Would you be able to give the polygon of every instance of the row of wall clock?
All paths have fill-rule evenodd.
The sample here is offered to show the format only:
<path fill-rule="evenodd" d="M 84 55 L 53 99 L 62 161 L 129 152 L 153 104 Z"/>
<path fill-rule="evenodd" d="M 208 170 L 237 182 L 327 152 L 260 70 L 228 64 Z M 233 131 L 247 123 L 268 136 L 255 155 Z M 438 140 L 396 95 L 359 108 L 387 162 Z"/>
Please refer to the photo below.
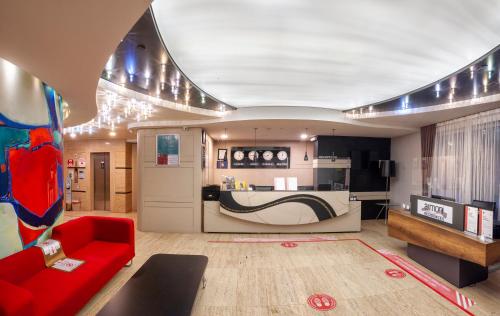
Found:
<path fill-rule="evenodd" d="M 249 160 L 254 161 L 258 160 L 259 156 L 259 152 L 255 150 L 249 151 L 247 156 Z M 245 158 L 245 154 L 242 150 L 238 150 L 234 152 L 233 157 L 235 160 L 240 161 L 244 159 Z M 265 150 L 262 155 L 262 158 L 267 161 L 271 161 L 274 157 L 274 153 L 269 150 Z M 288 154 L 286 151 L 282 150 L 278 152 L 277 152 L 276 156 L 280 161 L 284 161 L 288 159 Z"/>
<path fill-rule="evenodd" d="M 289 168 L 290 164 L 290 147 L 231 147 L 231 168 Z"/>

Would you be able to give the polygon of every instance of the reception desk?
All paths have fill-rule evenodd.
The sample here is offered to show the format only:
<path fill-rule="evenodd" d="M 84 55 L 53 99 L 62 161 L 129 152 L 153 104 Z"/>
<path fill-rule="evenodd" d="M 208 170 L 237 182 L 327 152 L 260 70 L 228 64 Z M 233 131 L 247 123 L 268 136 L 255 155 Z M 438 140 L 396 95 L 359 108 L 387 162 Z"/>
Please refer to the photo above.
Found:
<path fill-rule="evenodd" d="M 390 210 L 388 220 L 388 235 L 408 243 L 407 253 L 409 257 L 445 279 L 459 288 L 488 279 L 488 266 L 500 262 L 500 240 L 482 240 L 478 237 L 441 224 L 429 219 L 415 216 L 405 210 Z"/>
<path fill-rule="evenodd" d="M 307 232 L 351 232 L 360 231 L 361 217 L 361 205 L 359 201 L 349 201 L 349 191 L 221 191 L 219 201 L 204 201 L 204 232 L 211 232 L 288 233 Z"/>

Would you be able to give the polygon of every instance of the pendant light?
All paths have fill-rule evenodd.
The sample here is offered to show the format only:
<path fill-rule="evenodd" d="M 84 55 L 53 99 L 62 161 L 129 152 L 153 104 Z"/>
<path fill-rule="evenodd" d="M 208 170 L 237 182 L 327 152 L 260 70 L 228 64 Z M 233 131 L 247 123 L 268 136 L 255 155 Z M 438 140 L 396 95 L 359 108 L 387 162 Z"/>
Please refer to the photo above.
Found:
<path fill-rule="evenodd" d="M 254 128 L 254 149 L 256 149 L 257 145 L 257 128 Z"/>
<path fill-rule="evenodd" d="M 331 161 L 334 162 L 335 162 L 337 157 L 336 157 L 334 152 L 332 152 Z M 333 127 L 332 132 L 332 137 L 334 137 L 335 130 Z"/>
<path fill-rule="evenodd" d="M 308 159 L 307 146 L 308 142 L 306 140 L 305 143 L 305 150 L 304 161 L 308 161 L 309 157 Z M 305 139 L 307 138 L 307 129 L 306 127 L 305 133 L 306 137 L 302 138 Z"/>

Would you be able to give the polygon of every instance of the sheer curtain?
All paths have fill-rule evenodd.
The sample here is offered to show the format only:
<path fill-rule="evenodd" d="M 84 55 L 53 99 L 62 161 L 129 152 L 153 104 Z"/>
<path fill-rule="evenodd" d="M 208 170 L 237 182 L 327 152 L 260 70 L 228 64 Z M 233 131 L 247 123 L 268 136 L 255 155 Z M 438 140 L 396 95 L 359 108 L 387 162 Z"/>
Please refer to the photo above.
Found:
<path fill-rule="evenodd" d="M 500 200 L 500 109 L 497 109 L 437 124 L 430 182 L 432 194 L 455 198 L 457 202 L 469 203 L 473 200 L 496 201 L 498 207 Z"/>

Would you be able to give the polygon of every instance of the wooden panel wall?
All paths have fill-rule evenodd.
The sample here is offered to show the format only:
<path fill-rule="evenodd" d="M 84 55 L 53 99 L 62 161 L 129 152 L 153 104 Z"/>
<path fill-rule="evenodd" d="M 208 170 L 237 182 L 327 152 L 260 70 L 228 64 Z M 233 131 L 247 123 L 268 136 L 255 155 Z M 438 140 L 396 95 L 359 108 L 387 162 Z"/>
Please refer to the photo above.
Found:
<path fill-rule="evenodd" d="M 143 231 L 166 232 L 201 232 L 201 198 L 202 178 L 201 155 L 201 129 L 193 128 L 188 130 L 178 129 L 147 129 L 138 131 L 137 157 L 138 161 L 138 228 Z M 158 166 L 155 161 L 156 149 L 156 135 L 165 133 L 180 134 L 180 166 Z"/>
<path fill-rule="evenodd" d="M 65 141 L 64 154 L 65 180 L 69 170 L 66 166 L 67 159 L 72 159 L 76 160 L 82 156 L 86 161 L 88 166 L 84 169 L 85 175 L 85 179 L 74 179 L 73 184 L 73 200 L 77 200 L 81 201 L 81 205 L 74 208 L 84 211 L 89 211 L 94 210 L 93 203 L 93 181 L 91 161 L 90 158 L 92 153 L 106 152 L 110 154 L 110 206 L 112 212 L 130 212 L 132 208 L 132 144 L 128 143 L 124 140 L 73 140 L 75 141 Z"/>

